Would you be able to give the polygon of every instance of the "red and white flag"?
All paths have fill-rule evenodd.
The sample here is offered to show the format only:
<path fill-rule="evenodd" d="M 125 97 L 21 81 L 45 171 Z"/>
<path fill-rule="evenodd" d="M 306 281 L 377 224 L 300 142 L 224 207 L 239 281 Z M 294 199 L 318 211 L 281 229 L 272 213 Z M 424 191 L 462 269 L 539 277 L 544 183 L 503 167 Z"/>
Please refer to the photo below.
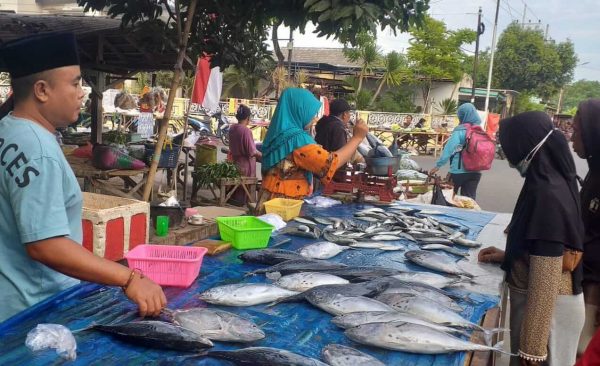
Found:
<path fill-rule="evenodd" d="M 200 112 L 203 108 L 214 113 L 218 108 L 221 95 L 223 78 L 219 67 L 210 68 L 210 58 L 205 56 L 198 59 L 195 76 L 195 80 L 192 94 L 190 110 L 191 113 L 195 113 Z"/>

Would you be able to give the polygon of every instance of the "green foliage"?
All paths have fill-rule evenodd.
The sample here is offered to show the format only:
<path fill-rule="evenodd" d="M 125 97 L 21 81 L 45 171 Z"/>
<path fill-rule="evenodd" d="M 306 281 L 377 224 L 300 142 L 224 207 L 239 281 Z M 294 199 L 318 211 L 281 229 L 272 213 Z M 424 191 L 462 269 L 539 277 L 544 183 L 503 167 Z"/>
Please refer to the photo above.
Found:
<path fill-rule="evenodd" d="M 222 162 L 220 163 L 214 163 L 203 165 L 195 169 L 195 171 L 193 174 L 197 181 L 200 187 L 207 187 L 210 185 L 215 185 L 219 184 L 221 178 L 238 178 L 241 176 L 239 170 L 235 164 L 228 162 Z"/>
<path fill-rule="evenodd" d="M 487 88 L 487 83 L 488 77 L 489 67 L 491 56 L 490 48 L 485 50 L 480 51 L 478 60 L 477 75 L 476 73 L 475 88 Z M 466 56 L 465 60 L 463 64 L 463 72 L 472 76 L 473 78 L 474 64 L 474 56 Z M 492 80 L 492 85 L 496 84 L 494 80 Z"/>
<path fill-rule="evenodd" d="M 562 110 L 567 114 L 566 110 L 571 109 L 577 107 L 579 103 L 585 100 L 593 98 L 600 98 L 600 82 L 598 81 L 580 80 L 566 87 L 564 91 L 562 106 Z"/>
<path fill-rule="evenodd" d="M 363 81 L 366 76 L 373 73 L 373 68 L 382 64 L 381 60 L 380 49 L 376 43 L 376 37 L 372 34 L 367 32 L 363 32 L 358 34 L 355 47 L 349 47 L 348 43 L 344 47 L 343 53 L 349 61 L 360 63 L 361 70 L 359 75 L 358 84 L 355 89 L 358 94 L 362 88 Z"/>
<path fill-rule="evenodd" d="M 458 104 L 456 100 L 449 98 L 443 100 L 438 103 L 437 110 L 444 115 L 451 115 L 456 114 L 458 106 Z"/>
<path fill-rule="evenodd" d="M 347 97 L 348 101 L 353 103 L 358 110 L 370 110 L 370 103 L 373 96 L 373 92 L 369 90 L 363 89 L 356 93 L 352 94 Z"/>
<path fill-rule="evenodd" d="M 376 102 L 372 110 L 378 111 L 400 113 L 416 113 L 416 107 L 413 102 L 413 92 L 412 88 L 396 87 L 384 93 Z"/>
<path fill-rule="evenodd" d="M 383 59 L 384 72 L 377 88 L 371 102 L 373 104 L 379 95 L 384 85 L 391 86 L 399 86 L 403 80 L 406 80 L 410 78 L 410 71 L 408 68 L 407 61 L 405 56 L 395 51 L 394 51 L 387 54 Z"/>
<path fill-rule="evenodd" d="M 235 95 L 235 97 L 246 98 L 256 98 L 259 91 L 259 85 L 261 80 L 268 81 L 271 77 L 272 70 L 275 68 L 276 64 L 271 58 L 266 58 L 257 62 L 250 62 L 240 66 L 241 67 L 230 66 L 224 71 L 223 78 L 224 87 L 223 88 L 223 96 L 228 97 L 233 97 L 232 92 L 233 89 L 239 89 L 244 94 L 240 95 Z"/>
<path fill-rule="evenodd" d="M 517 96 L 516 101 L 515 114 L 521 113 L 529 111 L 545 111 L 545 105 L 536 102 L 532 100 L 532 95 L 527 93 L 522 93 Z"/>
<path fill-rule="evenodd" d="M 574 69 L 578 60 L 574 50 L 573 43 L 569 40 L 561 43 L 545 42 L 543 32 L 534 29 L 524 28 L 513 22 L 500 36 L 497 47 L 497 56 L 494 68 L 494 80 L 499 83 L 495 87 L 529 93 L 534 93 L 546 100 L 572 79 Z"/>
<path fill-rule="evenodd" d="M 428 101 L 431 87 L 434 80 L 449 79 L 456 82 L 460 81 L 463 75 L 465 60 L 465 55 L 461 49 L 463 45 L 471 43 L 476 40 L 476 32 L 469 29 L 461 29 L 454 31 L 447 30 L 444 23 L 427 16 L 422 27 L 412 27 L 410 31 L 412 36 L 407 54 L 409 66 L 412 73 L 411 78 L 413 82 L 421 85 L 424 100 Z M 427 110 L 427 104 L 424 109 Z"/>
<path fill-rule="evenodd" d="M 421 23 L 428 8 L 429 0 L 399 0 L 395 1 L 383 0 L 258 0 L 250 2 L 246 0 L 198 0 L 191 26 L 188 56 L 194 59 L 202 54 L 211 55 L 212 66 L 220 66 L 224 69 L 231 65 L 240 66 L 246 64 L 250 59 L 259 60 L 270 54 L 265 43 L 270 28 L 274 23 L 281 22 L 285 25 L 303 32 L 308 22 L 315 23 L 318 36 L 334 37 L 344 43 L 355 44 L 358 33 L 366 31 L 375 32 L 377 28 L 389 29 L 393 32 L 404 31 Z M 181 0 L 173 3 L 180 8 L 174 9 L 163 5 L 171 2 L 152 0 L 77 0 L 78 4 L 87 10 L 105 10 L 110 17 L 121 17 L 123 27 L 137 29 L 144 38 L 143 44 L 153 46 L 157 51 L 164 50 L 167 43 L 179 44 L 178 35 L 187 15 L 187 10 L 191 0 Z"/>

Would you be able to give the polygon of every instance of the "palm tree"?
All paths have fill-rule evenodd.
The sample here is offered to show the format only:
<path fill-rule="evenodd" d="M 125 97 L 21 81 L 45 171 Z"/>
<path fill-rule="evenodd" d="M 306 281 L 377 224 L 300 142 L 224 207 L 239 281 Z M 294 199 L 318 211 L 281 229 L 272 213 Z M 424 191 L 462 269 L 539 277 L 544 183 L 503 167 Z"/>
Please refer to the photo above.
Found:
<path fill-rule="evenodd" d="M 343 52 L 347 59 L 353 62 L 359 62 L 361 66 L 361 70 L 359 76 L 358 86 L 355 93 L 359 93 L 362 87 L 363 81 L 365 76 L 372 73 L 373 67 L 377 66 L 380 62 L 380 50 L 376 43 L 376 39 L 373 35 L 366 33 L 362 33 L 357 36 L 357 46 L 353 48 L 345 47 Z"/>
<path fill-rule="evenodd" d="M 223 76 L 223 95 L 228 96 L 234 88 L 238 88 L 242 90 L 245 96 L 249 98 L 255 98 L 259 91 L 259 85 L 261 80 L 265 80 L 268 81 L 274 65 L 274 60 L 270 59 L 265 59 L 256 64 L 247 64 L 241 67 L 231 66 L 224 71 Z"/>
<path fill-rule="evenodd" d="M 373 96 L 370 102 L 371 106 L 373 104 L 380 93 L 384 85 L 394 86 L 398 86 L 404 78 L 408 75 L 407 64 L 405 57 L 394 50 L 386 55 L 383 60 L 385 69 L 382 77 L 374 95 Z"/>

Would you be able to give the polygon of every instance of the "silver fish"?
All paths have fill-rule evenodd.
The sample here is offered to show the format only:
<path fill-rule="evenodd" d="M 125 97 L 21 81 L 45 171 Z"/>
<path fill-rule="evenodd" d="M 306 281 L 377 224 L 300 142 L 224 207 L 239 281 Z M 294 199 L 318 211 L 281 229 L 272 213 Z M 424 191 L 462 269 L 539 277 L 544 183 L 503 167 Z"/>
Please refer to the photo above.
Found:
<path fill-rule="evenodd" d="M 325 296 L 306 296 L 306 299 L 315 306 L 333 315 L 338 315 L 361 311 L 393 311 L 394 309 L 390 306 L 373 299 L 362 296 L 346 296 L 338 294 L 328 294 Z"/>
<path fill-rule="evenodd" d="M 314 221 L 320 224 L 325 225 L 334 225 L 334 221 L 328 218 L 322 217 L 313 217 Z"/>
<path fill-rule="evenodd" d="M 270 347 L 250 347 L 231 351 L 222 350 L 216 351 L 211 351 L 206 354 L 213 358 L 224 359 L 236 365 L 258 365 L 281 366 L 329 366 L 318 360 L 284 350 Z"/>
<path fill-rule="evenodd" d="M 336 344 L 328 344 L 322 351 L 322 358 L 331 366 L 385 366 L 385 364 L 381 362 L 374 357 L 350 347 Z"/>
<path fill-rule="evenodd" d="M 315 259 L 328 259 L 333 257 L 350 248 L 345 246 L 341 246 L 331 242 L 323 241 L 304 246 L 298 251 L 300 255 L 306 258 Z"/>
<path fill-rule="evenodd" d="M 457 266 L 456 262 L 447 256 L 428 251 L 418 250 L 404 252 L 405 257 L 412 262 L 421 266 L 441 272 L 457 275 L 460 275 L 469 277 L 473 277 L 473 275 L 464 271 Z"/>
<path fill-rule="evenodd" d="M 453 241 L 449 240 L 450 239 L 431 237 L 427 237 L 425 238 L 421 238 L 420 237 L 419 242 L 425 244 L 438 244 L 449 245 L 449 246 L 453 245 Z"/>
<path fill-rule="evenodd" d="M 404 249 L 403 247 L 399 246 L 390 245 L 390 244 L 384 242 L 366 241 L 359 241 L 359 242 L 348 245 L 353 248 L 376 249 L 386 250 L 391 251 L 396 250 L 400 250 Z"/>
<path fill-rule="evenodd" d="M 342 245 L 346 245 L 354 243 L 356 243 L 356 240 L 351 238 L 343 238 L 338 236 L 332 235 L 334 234 L 328 231 L 324 231 L 323 234 L 323 238 L 328 241 L 331 242 Z"/>
<path fill-rule="evenodd" d="M 454 333 L 462 335 L 468 335 L 464 330 L 450 327 L 428 321 L 409 314 L 396 311 L 384 312 L 378 312 L 368 311 L 366 312 L 356 312 L 337 316 L 332 319 L 332 323 L 341 328 L 346 329 L 353 328 L 364 324 L 377 323 L 383 323 L 396 322 L 400 321 L 415 324 L 426 326 L 447 333 Z"/>
<path fill-rule="evenodd" d="M 460 311 L 464 310 L 455 300 L 444 294 L 434 290 L 430 290 L 426 288 L 416 286 L 411 288 L 409 284 L 408 286 L 391 286 L 376 298 L 378 300 L 388 304 L 394 300 L 394 295 L 405 294 L 416 295 L 414 296 L 422 297 L 440 304 L 454 311 L 460 312 Z"/>
<path fill-rule="evenodd" d="M 300 216 L 293 218 L 293 220 L 302 224 L 309 225 L 313 226 L 313 227 L 317 225 L 317 222 L 314 221 L 310 219 L 303 217 Z"/>
<path fill-rule="evenodd" d="M 278 272 L 284 275 L 301 272 L 328 272 L 331 270 L 345 268 L 348 266 L 344 264 L 331 262 L 322 260 L 304 259 L 293 260 L 282 262 L 272 266 L 255 270 L 247 273 L 245 276 L 249 276 L 259 274 Z"/>
<path fill-rule="evenodd" d="M 445 245 L 441 244 L 428 244 L 420 246 L 421 249 L 428 250 L 439 250 L 447 252 L 458 256 L 465 257 L 469 256 L 469 253 L 459 249 Z"/>
<path fill-rule="evenodd" d="M 403 322 L 393 322 L 391 323 L 374 323 L 361 325 L 357 327 L 346 330 L 345 333 L 349 338 L 359 343 L 386 349 L 402 351 L 411 353 L 428 354 L 440 354 L 461 351 L 491 351 L 505 353 L 500 347 L 495 347 L 477 344 L 464 340 L 454 336 L 425 326 Z"/>
<path fill-rule="evenodd" d="M 452 240 L 452 241 L 454 244 L 470 248 L 478 248 L 482 246 L 482 243 L 481 243 L 461 237 L 462 238 L 457 238 Z"/>
<path fill-rule="evenodd" d="M 359 220 L 364 221 L 371 223 L 378 222 L 382 219 L 381 218 L 377 218 L 370 216 L 361 216 L 356 218 Z"/>
<path fill-rule="evenodd" d="M 168 313 L 172 318 L 174 323 L 183 327 L 211 340 L 235 342 L 251 342 L 265 338 L 265 333 L 252 322 L 237 315 L 229 312 L 217 309 L 199 308 L 194 308 L 185 310 L 176 310 Z"/>
<path fill-rule="evenodd" d="M 465 280 L 455 277 L 443 276 L 439 274 L 428 272 L 406 272 L 394 275 L 391 277 L 407 282 L 412 283 L 423 284 L 431 286 L 438 288 L 442 288 L 456 284 L 464 281 Z"/>
<path fill-rule="evenodd" d="M 337 276 L 331 275 L 326 273 L 312 272 L 302 272 L 281 277 L 281 278 L 274 283 L 275 285 L 288 290 L 293 291 L 303 292 L 317 286 L 340 284 L 348 284 L 349 281 Z"/>
<path fill-rule="evenodd" d="M 465 236 L 466 235 L 462 232 L 458 230 L 456 230 L 453 234 L 449 235 L 448 238 L 450 240 L 454 240 L 460 238 L 464 238 Z"/>
<path fill-rule="evenodd" d="M 379 234 L 372 237 L 372 239 L 376 241 L 395 241 L 402 240 L 403 238 L 399 236 L 395 235 L 385 234 Z"/>
<path fill-rule="evenodd" d="M 274 285 L 261 283 L 245 283 L 241 284 L 233 284 L 214 287 L 200 294 L 199 298 L 206 302 L 213 304 L 232 306 L 250 306 L 272 302 L 283 298 L 298 294 L 297 292 L 284 289 Z"/>

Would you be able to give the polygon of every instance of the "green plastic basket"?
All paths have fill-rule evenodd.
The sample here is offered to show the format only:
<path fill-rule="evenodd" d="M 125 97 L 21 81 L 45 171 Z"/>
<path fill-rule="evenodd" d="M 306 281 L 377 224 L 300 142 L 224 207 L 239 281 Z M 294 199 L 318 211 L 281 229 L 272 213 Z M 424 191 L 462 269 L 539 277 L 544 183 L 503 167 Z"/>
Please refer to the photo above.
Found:
<path fill-rule="evenodd" d="M 216 220 L 218 224 L 221 239 L 230 243 L 234 248 L 242 250 L 249 249 L 265 248 L 268 244 L 272 232 L 274 228 L 273 226 L 260 220 L 253 216 L 240 216 L 236 217 L 218 217 Z"/>

